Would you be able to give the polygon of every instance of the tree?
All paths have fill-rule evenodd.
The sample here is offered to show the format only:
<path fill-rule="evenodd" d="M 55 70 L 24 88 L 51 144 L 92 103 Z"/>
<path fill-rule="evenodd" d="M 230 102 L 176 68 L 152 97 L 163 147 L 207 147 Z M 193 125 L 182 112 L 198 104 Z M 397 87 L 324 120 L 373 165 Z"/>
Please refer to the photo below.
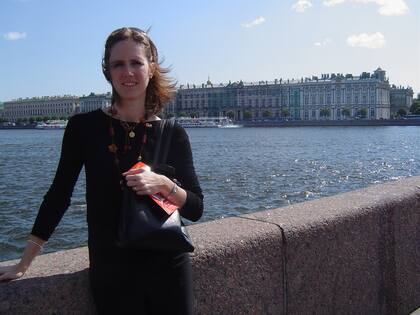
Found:
<path fill-rule="evenodd" d="M 400 108 L 397 112 L 397 116 L 401 117 L 406 115 L 407 113 L 407 112 L 404 108 Z"/>
<path fill-rule="evenodd" d="M 267 110 L 266 109 L 263 113 L 263 117 L 265 118 L 269 118 L 273 116 L 272 115 L 271 111 Z"/>
<path fill-rule="evenodd" d="M 357 114 L 359 116 L 362 118 L 366 118 L 367 116 L 368 110 L 365 108 L 363 108 L 359 110 Z"/>
<path fill-rule="evenodd" d="M 234 119 L 234 112 L 232 111 L 228 111 L 226 114 L 226 116 L 230 119 Z"/>
<path fill-rule="evenodd" d="M 169 119 L 175 116 L 174 115 L 173 113 L 167 113 L 166 116 L 167 119 Z"/>
<path fill-rule="evenodd" d="M 286 117 L 290 116 L 290 112 L 288 108 L 282 108 L 281 111 L 281 115 L 282 117 Z"/>
<path fill-rule="evenodd" d="M 414 99 L 412 106 L 410 108 L 410 113 L 413 114 L 420 114 L 420 99 L 416 99 L 415 101 Z"/>
<path fill-rule="evenodd" d="M 325 118 L 330 117 L 331 113 L 331 110 L 328 108 L 322 108 L 320 111 L 320 116 Z"/>
<path fill-rule="evenodd" d="M 349 108 L 344 108 L 341 110 L 341 114 L 346 118 L 350 116 L 351 114 L 351 112 Z"/>
<path fill-rule="evenodd" d="M 252 117 L 252 113 L 249 111 L 245 111 L 243 114 L 243 118 L 246 119 L 251 119 Z"/>
<path fill-rule="evenodd" d="M 188 115 L 184 112 L 179 112 L 178 115 L 178 117 L 187 117 Z"/>
<path fill-rule="evenodd" d="M 29 119 L 29 123 L 33 124 L 35 120 L 35 118 L 34 117 L 30 117 Z"/>
<path fill-rule="evenodd" d="M 193 118 L 197 118 L 198 117 L 197 113 L 193 112 L 191 114 L 190 112 L 190 117 Z"/>

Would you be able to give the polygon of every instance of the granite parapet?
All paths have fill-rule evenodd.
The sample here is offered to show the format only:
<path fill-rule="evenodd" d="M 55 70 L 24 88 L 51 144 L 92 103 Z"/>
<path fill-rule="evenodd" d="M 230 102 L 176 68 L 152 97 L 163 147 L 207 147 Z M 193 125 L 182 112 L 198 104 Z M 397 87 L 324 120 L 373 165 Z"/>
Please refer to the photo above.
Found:
<path fill-rule="evenodd" d="M 417 176 L 289 206 L 189 226 L 189 232 L 197 249 L 192 255 L 195 299 L 194 306 L 196 314 L 406 314 L 420 307 L 420 286 L 418 281 L 420 273 L 420 176 Z M 0 285 L 0 314 L 95 314 L 88 281 L 88 250 L 84 247 L 44 255 L 37 257 L 27 274 L 20 280 Z"/>

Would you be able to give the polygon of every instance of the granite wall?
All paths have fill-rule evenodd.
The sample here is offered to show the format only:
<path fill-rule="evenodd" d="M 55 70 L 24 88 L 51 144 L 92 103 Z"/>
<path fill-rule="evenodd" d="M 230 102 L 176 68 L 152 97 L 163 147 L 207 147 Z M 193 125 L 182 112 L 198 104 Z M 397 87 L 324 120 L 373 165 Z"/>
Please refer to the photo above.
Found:
<path fill-rule="evenodd" d="M 408 314 L 420 306 L 420 175 L 394 182 L 373 186 L 363 189 L 271 210 L 194 225 L 188 229 L 197 249 L 192 256 L 193 264 L 196 314 Z M 88 260 L 86 247 L 39 256 L 23 279 L 0 285 L 0 314 L 93 314 L 94 310 L 89 292 L 87 273 Z"/>

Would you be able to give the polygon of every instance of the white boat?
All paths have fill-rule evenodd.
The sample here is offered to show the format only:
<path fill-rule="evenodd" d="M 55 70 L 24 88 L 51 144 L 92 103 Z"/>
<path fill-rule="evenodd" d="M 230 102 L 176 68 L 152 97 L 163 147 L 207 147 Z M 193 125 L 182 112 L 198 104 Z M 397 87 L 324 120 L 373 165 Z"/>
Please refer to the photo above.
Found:
<path fill-rule="evenodd" d="M 67 121 L 61 120 L 51 120 L 53 121 L 48 121 L 45 123 L 39 123 L 34 127 L 37 129 L 45 130 L 60 129 L 65 129 L 67 124 Z"/>
<path fill-rule="evenodd" d="M 242 128 L 243 126 L 244 125 L 235 124 L 232 123 L 228 124 L 219 126 L 219 128 Z"/>
<path fill-rule="evenodd" d="M 182 117 L 178 117 L 180 118 L 176 118 L 176 120 L 182 127 L 187 128 L 235 128 L 242 127 L 242 125 L 236 125 L 232 123 L 232 120 L 226 117 L 202 117 L 196 118 Z"/>

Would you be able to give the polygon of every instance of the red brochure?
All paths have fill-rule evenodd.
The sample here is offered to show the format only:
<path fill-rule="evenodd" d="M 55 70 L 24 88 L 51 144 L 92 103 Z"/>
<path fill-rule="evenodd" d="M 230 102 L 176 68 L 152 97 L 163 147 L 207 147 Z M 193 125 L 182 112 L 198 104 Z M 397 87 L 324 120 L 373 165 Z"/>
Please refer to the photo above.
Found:
<path fill-rule="evenodd" d="M 178 209 L 179 208 L 161 195 L 159 194 L 155 194 L 153 195 L 149 195 L 150 198 L 164 210 L 167 214 L 171 215 L 174 211 Z M 151 167 L 142 162 L 139 162 L 130 168 L 130 170 L 138 170 L 140 169 L 144 171 L 151 171 Z"/>

